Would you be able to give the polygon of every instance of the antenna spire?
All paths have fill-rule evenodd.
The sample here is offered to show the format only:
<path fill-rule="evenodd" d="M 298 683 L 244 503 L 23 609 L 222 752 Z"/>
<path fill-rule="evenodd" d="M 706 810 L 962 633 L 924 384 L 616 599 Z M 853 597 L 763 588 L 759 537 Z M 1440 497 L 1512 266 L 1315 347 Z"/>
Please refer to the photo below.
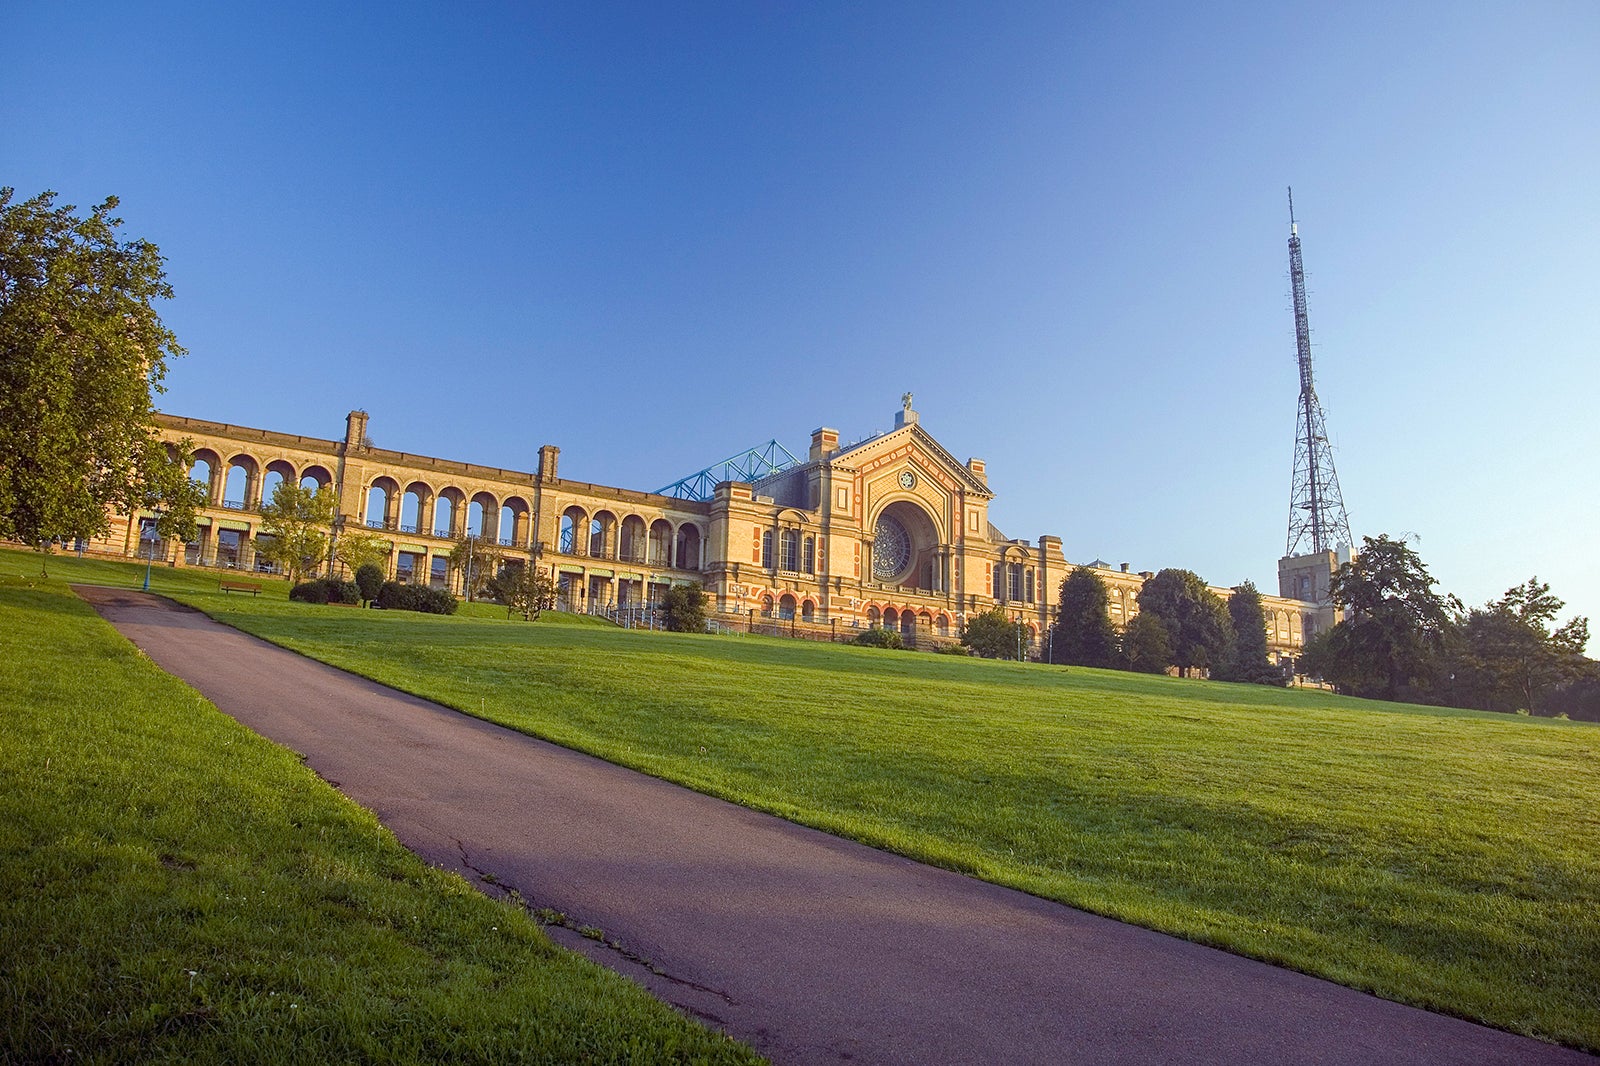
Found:
<path fill-rule="evenodd" d="M 1354 546 L 1327 436 L 1323 412 L 1314 389 L 1312 358 L 1300 241 L 1293 218 L 1292 188 L 1290 192 L 1291 233 L 1288 243 L 1300 382 L 1288 536 L 1287 556 L 1324 552 Z"/>

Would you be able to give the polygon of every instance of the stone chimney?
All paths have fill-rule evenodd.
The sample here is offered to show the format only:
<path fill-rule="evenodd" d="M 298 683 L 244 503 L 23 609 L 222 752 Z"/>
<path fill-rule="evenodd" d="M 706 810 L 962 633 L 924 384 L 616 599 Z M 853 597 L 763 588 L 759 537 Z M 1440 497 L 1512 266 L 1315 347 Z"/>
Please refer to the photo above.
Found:
<path fill-rule="evenodd" d="M 809 458 L 813 461 L 825 459 L 838 451 L 839 437 L 838 430 L 823 427 L 813 430 Z"/>
<path fill-rule="evenodd" d="M 539 480 L 543 482 L 553 482 L 558 480 L 558 473 L 559 447 L 551 444 L 546 444 L 539 448 L 537 474 Z"/>
<path fill-rule="evenodd" d="M 986 485 L 986 461 L 976 458 L 969 458 L 966 464 L 967 468 L 978 480 Z"/>
<path fill-rule="evenodd" d="M 347 429 L 345 441 L 346 450 L 361 448 L 368 446 L 368 436 L 367 431 L 369 415 L 366 411 L 357 409 L 350 412 L 347 416 Z"/>

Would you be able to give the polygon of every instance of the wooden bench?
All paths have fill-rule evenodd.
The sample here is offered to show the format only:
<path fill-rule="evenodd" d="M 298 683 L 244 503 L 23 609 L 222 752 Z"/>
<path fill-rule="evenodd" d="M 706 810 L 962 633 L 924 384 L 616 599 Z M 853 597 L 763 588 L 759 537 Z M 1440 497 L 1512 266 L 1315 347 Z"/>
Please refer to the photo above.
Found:
<path fill-rule="evenodd" d="M 250 592 L 253 596 L 259 594 L 262 588 L 261 583 L 238 581 L 232 581 L 224 579 L 219 582 L 219 589 L 225 593 L 237 592 Z"/>

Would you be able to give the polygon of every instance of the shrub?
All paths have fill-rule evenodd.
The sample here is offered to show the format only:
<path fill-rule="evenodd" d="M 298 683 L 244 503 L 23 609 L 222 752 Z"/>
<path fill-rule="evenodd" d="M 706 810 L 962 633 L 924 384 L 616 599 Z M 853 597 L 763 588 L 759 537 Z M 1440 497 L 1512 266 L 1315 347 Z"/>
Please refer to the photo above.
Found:
<path fill-rule="evenodd" d="M 291 590 L 289 596 L 291 600 L 316 604 L 336 603 L 354 605 L 360 602 L 360 593 L 355 583 L 343 581 L 335 578 L 326 577 L 295 585 Z"/>
<path fill-rule="evenodd" d="M 667 590 L 662 605 L 664 611 L 666 628 L 674 632 L 700 632 L 705 630 L 705 597 L 702 585 L 698 581 L 674 586 Z"/>
<path fill-rule="evenodd" d="M 458 603 L 454 596 L 446 590 L 438 590 L 416 585 L 404 585 L 390 581 L 382 584 L 374 600 L 380 608 L 392 610 L 405 610 L 446 615 L 455 613 Z"/>
<path fill-rule="evenodd" d="M 862 646 L 895 649 L 902 649 L 904 645 L 901 635 L 898 631 L 886 628 L 870 628 L 856 636 L 854 643 Z"/>
<path fill-rule="evenodd" d="M 357 568 L 353 579 L 363 601 L 370 601 L 375 599 L 384 582 L 384 571 L 377 563 L 367 562 Z"/>

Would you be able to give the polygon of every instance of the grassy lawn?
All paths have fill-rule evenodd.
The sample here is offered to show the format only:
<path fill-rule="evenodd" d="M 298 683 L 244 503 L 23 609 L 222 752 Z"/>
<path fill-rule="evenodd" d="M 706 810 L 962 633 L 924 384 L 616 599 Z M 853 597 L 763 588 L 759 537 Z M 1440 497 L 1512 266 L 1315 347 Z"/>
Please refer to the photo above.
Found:
<path fill-rule="evenodd" d="M 678 1015 L 620 977 L 554 946 L 523 909 L 486 899 L 456 876 L 430 868 L 402 848 L 369 814 L 320 781 L 288 751 L 256 737 L 148 662 L 66 589 L 62 577 L 130 581 L 130 567 L 51 560 L 53 581 L 38 581 L 38 559 L 6 551 L 0 561 L 0 1062 L 758 1062 L 756 1055 Z M 215 594 L 215 576 L 165 574 L 165 586 L 181 581 Z"/>
<path fill-rule="evenodd" d="M 223 597 L 208 583 L 169 571 L 156 587 L 248 631 L 417 694 L 749 806 L 1054 899 L 1306 971 L 1381 995 L 1554 1040 L 1600 1050 L 1600 729 L 1588 725 L 1358 701 L 1302 692 L 768 640 L 629 632 L 589 625 L 509 622 L 486 605 L 451 619 L 365 611 Z"/>

